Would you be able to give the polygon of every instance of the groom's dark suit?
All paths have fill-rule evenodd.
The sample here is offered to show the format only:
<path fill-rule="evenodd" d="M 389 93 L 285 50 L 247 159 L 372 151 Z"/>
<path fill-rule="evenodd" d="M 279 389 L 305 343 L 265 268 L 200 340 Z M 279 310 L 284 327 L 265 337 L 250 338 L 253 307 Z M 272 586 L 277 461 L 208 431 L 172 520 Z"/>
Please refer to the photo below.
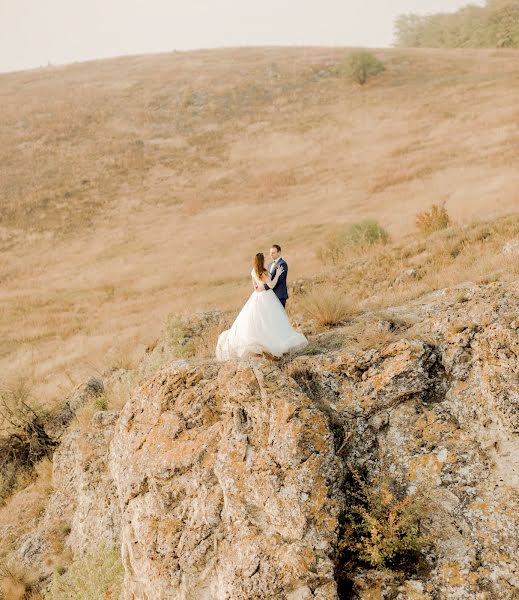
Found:
<path fill-rule="evenodd" d="M 275 276 L 276 269 L 278 266 L 282 266 L 284 270 L 273 289 L 274 292 L 284 307 L 288 298 L 287 283 L 288 264 L 281 257 L 276 264 L 275 268 L 273 268 L 274 262 L 269 263 L 268 268 L 269 273 L 272 280 Z M 263 284 L 266 290 L 270 289 L 267 284 Z"/>

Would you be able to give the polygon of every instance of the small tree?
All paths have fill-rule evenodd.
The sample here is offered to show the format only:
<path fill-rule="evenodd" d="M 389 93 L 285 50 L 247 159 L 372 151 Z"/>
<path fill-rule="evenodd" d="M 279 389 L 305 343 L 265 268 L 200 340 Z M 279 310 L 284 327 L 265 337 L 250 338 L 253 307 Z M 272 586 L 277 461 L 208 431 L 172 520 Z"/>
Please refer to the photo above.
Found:
<path fill-rule="evenodd" d="M 383 63 L 372 54 L 366 51 L 359 51 L 361 52 L 356 52 L 350 56 L 348 63 L 350 74 L 355 81 L 362 85 L 364 85 L 369 77 L 374 76 L 385 70 Z"/>

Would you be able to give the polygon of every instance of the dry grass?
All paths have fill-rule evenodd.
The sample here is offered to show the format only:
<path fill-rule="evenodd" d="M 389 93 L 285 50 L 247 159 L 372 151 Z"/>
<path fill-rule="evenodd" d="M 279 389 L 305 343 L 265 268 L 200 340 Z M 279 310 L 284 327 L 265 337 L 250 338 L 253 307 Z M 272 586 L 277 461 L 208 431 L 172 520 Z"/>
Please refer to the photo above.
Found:
<path fill-rule="evenodd" d="M 122 372 L 119 377 L 110 381 L 105 384 L 105 389 L 104 396 L 106 400 L 106 408 L 109 410 L 120 410 L 130 397 L 132 391 L 138 382 L 136 371 L 132 370 L 127 370 L 129 371 Z"/>
<path fill-rule="evenodd" d="M 329 264 L 336 265 L 340 262 L 349 254 L 354 256 L 364 252 L 370 246 L 381 244 L 387 244 L 391 238 L 388 233 L 375 219 L 365 219 L 358 222 L 348 224 L 339 228 L 334 229 L 326 238 L 325 242 L 317 251 L 317 255 L 324 263 Z"/>
<path fill-rule="evenodd" d="M 36 468 L 36 476 L 30 484 L 13 494 L 0 509 L 0 538 L 3 542 L 0 546 L 0 565 L 5 563 L 11 555 L 17 540 L 27 533 L 34 530 L 38 521 L 45 509 L 49 496 L 52 491 L 52 464 L 48 459 L 44 459 Z"/>
<path fill-rule="evenodd" d="M 215 350 L 219 335 L 229 324 L 225 322 L 220 322 L 211 325 L 205 329 L 204 334 L 195 341 L 194 354 L 196 357 L 203 358 L 210 358 L 215 356 Z"/>
<path fill-rule="evenodd" d="M 83 556 L 72 563 L 66 572 L 62 574 L 57 571 L 54 574 L 49 592 L 45 594 L 45 600 L 68 600 L 72 598 L 76 600 L 91 600 L 105 598 L 119 598 L 121 593 L 124 571 L 118 548 L 102 545 L 98 549 Z"/>
<path fill-rule="evenodd" d="M 430 291 L 456 285 L 466 281 L 477 283 L 488 283 L 492 281 L 508 281 L 516 279 L 519 272 L 519 262 L 516 257 L 503 254 L 503 247 L 507 240 L 519 238 L 519 214 L 491 221 L 475 222 L 466 226 L 454 226 L 432 233 L 425 242 L 412 235 L 382 248 L 376 247 L 366 248 L 361 255 L 347 256 L 329 272 L 329 284 L 335 287 L 338 295 L 357 298 L 359 309 L 378 310 L 404 303 Z M 416 273 L 414 277 L 402 277 L 409 269 Z"/>

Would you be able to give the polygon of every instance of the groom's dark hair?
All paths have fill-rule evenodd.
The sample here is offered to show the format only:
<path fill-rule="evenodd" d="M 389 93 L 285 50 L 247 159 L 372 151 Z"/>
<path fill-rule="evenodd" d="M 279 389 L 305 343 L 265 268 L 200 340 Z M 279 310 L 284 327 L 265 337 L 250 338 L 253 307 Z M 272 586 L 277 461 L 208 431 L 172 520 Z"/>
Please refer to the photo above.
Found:
<path fill-rule="evenodd" d="M 278 244 L 274 244 L 270 247 L 275 248 L 276 248 L 278 252 L 281 252 L 281 248 Z"/>

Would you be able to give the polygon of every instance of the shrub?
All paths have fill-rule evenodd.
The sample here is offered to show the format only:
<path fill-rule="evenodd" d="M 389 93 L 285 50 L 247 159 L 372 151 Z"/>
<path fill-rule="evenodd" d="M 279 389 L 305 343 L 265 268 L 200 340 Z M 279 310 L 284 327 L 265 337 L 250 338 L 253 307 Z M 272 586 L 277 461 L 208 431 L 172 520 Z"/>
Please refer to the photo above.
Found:
<path fill-rule="evenodd" d="M 105 394 L 101 394 L 101 395 L 95 397 L 94 402 L 94 408 L 100 411 L 106 411 L 108 407 L 108 400 L 106 395 Z"/>
<path fill-rule="evenodd" d="M 394 491 L 395 485 L 385 476 L 378 476 L 370 484 L 349 464 L 349 485 L 346 489 L 348 511 L 343 517 L 339 544 L 339 548 L 343 555 L 344 562 L 350 566 L 355 563 L 378 568 L 401 566 L 411 568 L 416 564 L 417 557 L 425 547 L 430 545 L 431 540 L 420 532 L 420 521 L 428 516 L 431 511 L 428 500 L 422 492 L 417 492 L 413 496 Z"/>
<path fill-rule="evenodd" d="M 344 233 L 345 240 L 349 245 L 360 246 L 371 245 L 381 243 L 383 244 L 389 242 L 389 235 L 385 229 L 375 220 L 367 219 L 362 221 L 348 225 Z"/>
<path fill-rule="evenodd" d="M 352 301 L 346 297 L 342 290 L 331 288 L 324 288 L 318 287 L 302 294 L 300 298 L 300 304 L 303 311 L 320 326 L 330 326 L 337 325 L 351 318 L 356 311 L 355 307 Z"/>
<path fill-rule="evenodd" d="M 195 350 L 192 337 L 188 335 L 187 327 L 181 318 L 175 315 L 171 315 L 166 322 L 165 331 L 168 349 L 169 349 L 173 356 L 180 358 L 188 358 L 194 356 Z"/>
<path fill-rule="evenodd" d="M 348 60 L 348 69 L 351 76 L 355 81 L 361 85 L 364 85 L 369 78 L 378 74 L 385 70 L 383 63 L 372 54 L 366 51 L 352 53 Z"/>
<path fill-rule="evenodd" d="M 50 589 L 45 595 L 45 600 L 68 600 L 72 598 L 76 600 L 98 600 L 102 598 L 111 598 L 116 599 L 120 597 L 124 571 L 118 549 L 104 544 L 95 551 L 87 554 L 74 562 L 63 574 L 56 570 L 53 575 L 52 583 Z"/>
<path fill-rule="evenodd" d="M 439 205 L 433 204 L 430 210 L 419 213 L 416 217 L 416 226 L 423 234 L 428 234 L 438 230 L 446 228 L 452 223 L 445 207 L 445 202 Z"/>
<path fill-rule="evenodd" d="M 173 358 L 207 357 L 214 356 L 218 336 L 226 327 L 230 326 L 229 315 L 215 311 L 185 317 L 180 315 L 171 315 L 166 319 L 165 332 L 167 350 Z"/>
<path fill-rule="evenodd" d="M 331 234 L 317 253 L 319 258 L 326 263 L 337 264 L 342 260 L 346 252 L 356 249 L 361 249 L 378 244 L 386 244 L 390 239 L 388 232 L 375 220 L 371 219 L 365 219 L 365 220 L 347 225 Z"/>

